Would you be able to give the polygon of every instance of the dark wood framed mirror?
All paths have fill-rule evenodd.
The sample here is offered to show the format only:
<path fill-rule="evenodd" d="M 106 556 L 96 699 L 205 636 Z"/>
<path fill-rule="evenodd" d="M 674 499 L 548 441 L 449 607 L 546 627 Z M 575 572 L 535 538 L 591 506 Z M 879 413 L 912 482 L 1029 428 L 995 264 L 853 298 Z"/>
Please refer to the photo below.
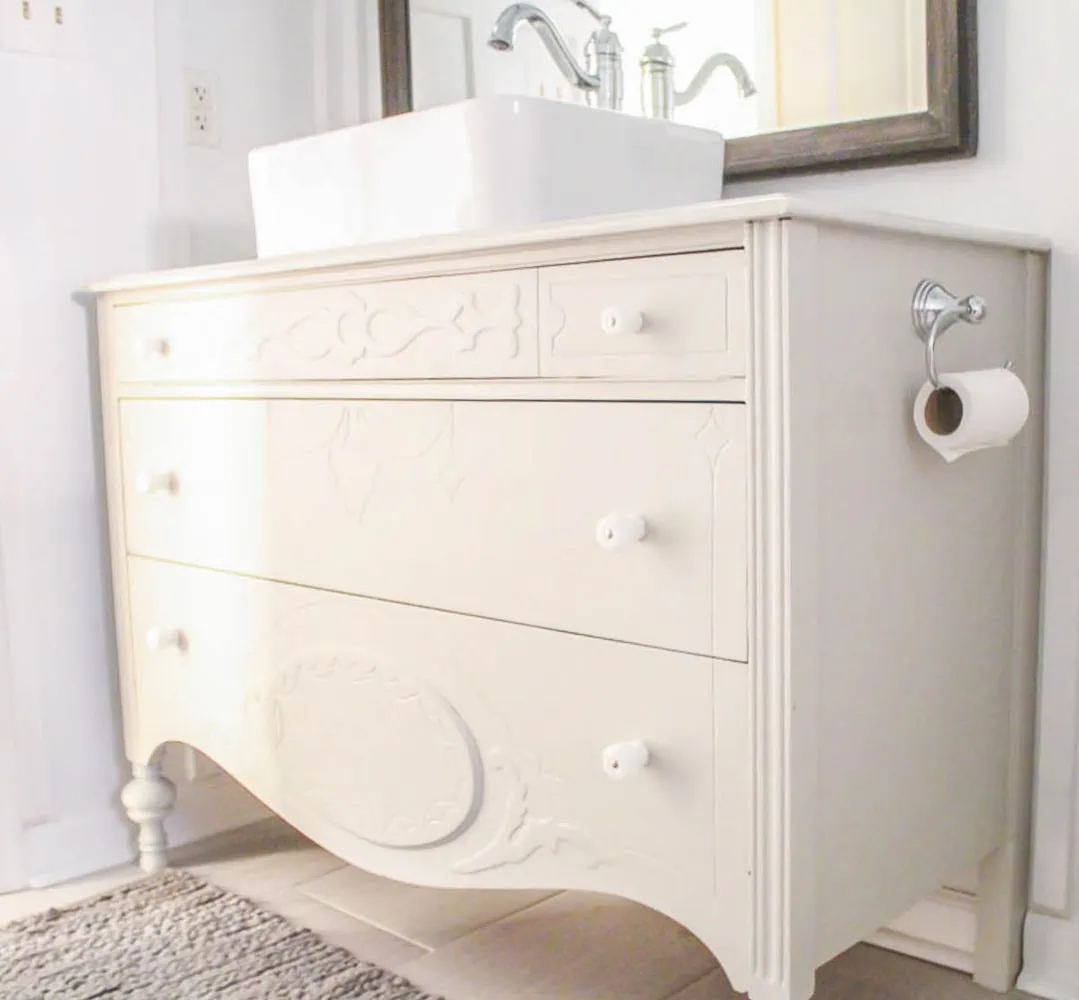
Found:
<path fill-rule="evenodd" d="M 807 3 L 803 0 L 776 0 L 773 11 L 787 4 L 791 11 L 785 50 L 781 31 L 774 34 L 774 51 L 789 53 L 797 64 L 786 89 L 801 102 L 818 77 L 835 76 L 832 55 L 841 49 L 850 53 L 849 90 L 857 94 L 867 91 L 857 74 L 880 74 L 876 66 L 888 64 L 893 40 L 896 48 L 905 46 L 914 96 L 890 113 L 875 115 L 837 112 L 836 119 L 794 128 L 787 124 L 761 129 L 758 134 L 728 135 L 725 172 L 728 180 L 775 176 L 973 156 L 978 146 L 976 0 L 893 0 L 892 6 L 917 26 L 903 37 L 885 22 L 870 26 L 878 35 L 860 29 L 856 20 L 879 1 L 851 0 L 839 4 Z M 383 114 L 389 116 L 414 110 L 414 57 L 411 26 L 413 13 L 424 0 L 379 0 L 379 39 Z M 851 10 L 855 23 L 839 24 L 840 41 L 805 26 L 807 13 L 815 7 Z M 780 80 L 779 66 L 789 69 L 792 61 L 782 62 L 776 54 L 772 78 Z M 783 122 L 796 122 L 800 108 L 788 109 Z M 631 70 L 636 59 L 627 52 L 626 67 Z"/>

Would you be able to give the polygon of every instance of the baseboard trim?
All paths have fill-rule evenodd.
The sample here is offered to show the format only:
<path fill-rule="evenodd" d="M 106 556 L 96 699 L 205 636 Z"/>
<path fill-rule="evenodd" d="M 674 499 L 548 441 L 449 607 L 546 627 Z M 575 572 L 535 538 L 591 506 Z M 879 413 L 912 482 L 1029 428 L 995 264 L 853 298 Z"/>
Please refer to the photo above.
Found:
<path fill-rule="evenodd" d="M 867 939 L 868 943 L 968 973 L 973 973 L 977 933 L 977 897 L 946 889 L 917 904 L 903 916 Z"/>
<path fill-rule="evenodd" d="M 1050 1000 L 1079 1000 L 1079 921 L 1060 918 L 1040 913 L 1028 913 L 1024 930 L 1024 965 L 1017 984 L 1019 990 Z"/>
<path fill-rule="evenodd" d="M 41 888 L 129 863 L 133 859 L 132 836 L 129 828 L 118 808 L 113 807 L 92 813 L 29 827 L 24 831 L 23 846 L 27 885 L 32 888 Z"/>
<path fill-rule="evenodd" d="M 94 873 L 129 864 L 135 859 L 135 832 L 117 805 L 91 813 L 33 826 L 24 831 L 22 845 L 26 876 L 25 883 L 29 888 L 42 888 Z M 170 847 L 181 846 L 265 820 L 273 813 L 223 772 L 217 771 L 193 781 L 178 783 L 177 807 L 165 822 Z"/>
<path fill-rule="evenodd" d="M 1021 975 L 1017 984 L 1017 989 L 1025 993 L 1048 1000 L 1079 1000 L 1079 983 L 1065 984 L 1036 977 L 1028 977 Z"/>

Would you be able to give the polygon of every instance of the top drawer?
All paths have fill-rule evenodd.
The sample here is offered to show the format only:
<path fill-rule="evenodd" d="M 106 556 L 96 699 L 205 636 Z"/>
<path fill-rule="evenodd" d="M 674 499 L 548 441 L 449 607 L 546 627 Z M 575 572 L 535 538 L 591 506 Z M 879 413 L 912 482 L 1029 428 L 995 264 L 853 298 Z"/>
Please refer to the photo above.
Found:
<path fill-rule="evenodd" d="M 539 276 L 540 368 L 543 376 L 623 377 L 628 378 L 713 378 L 745 375 L 748 319 L 748 279 L 745 254 L 739 249 L 579 264 L 542 269 Z"/>
<path fill-rule="evenodd" d="M 241 292 L 189 299 L 116 305 L 108 313 L 108 327 L 114 349 L 116 377 L 121 382 L 305 379 L 328 380 L 533 377 L 538 373 L 536 319 L 536 271 L 521 270 L 365 284 Z"/>

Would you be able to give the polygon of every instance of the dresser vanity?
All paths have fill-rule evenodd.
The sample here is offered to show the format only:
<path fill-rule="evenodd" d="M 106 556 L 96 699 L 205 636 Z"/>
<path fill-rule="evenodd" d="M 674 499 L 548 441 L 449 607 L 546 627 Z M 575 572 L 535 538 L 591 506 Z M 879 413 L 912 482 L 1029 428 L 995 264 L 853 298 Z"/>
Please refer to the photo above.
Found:
<path fill-rule="evenodd" d="M 977 979 L 999 989 L 1013 982 L 1023 916 L 1039 566 L 1046 247 L 1033 240 L 909 221 L 846 216 L 771 197 L 138 276 L 96 287 L 112 561 L 126 747 L 135 775 L 123 793 L 147 872 L 167 863 L 162 824 L 175 796 L 159 765 L 166 742 L 197 747 L 297 829 L 349 863 L 394 879 L 438 887 L 587 889 L 634 899 L 676 919 L 712 949 L 736 988 L 759 1000 L 806 1000 L 818 966 L 896 917 L 966 867 L 979 864 Z M 1012 365 L 1031 395 L 1031 418 L 1013 443 L 947 463 L 917 436 L 910 413 L 926 367 L 911 321 L 911 294 L 924 277 L 989 300 L 985 322 L 952 330 L 938 347 L 942 370 Z"/>

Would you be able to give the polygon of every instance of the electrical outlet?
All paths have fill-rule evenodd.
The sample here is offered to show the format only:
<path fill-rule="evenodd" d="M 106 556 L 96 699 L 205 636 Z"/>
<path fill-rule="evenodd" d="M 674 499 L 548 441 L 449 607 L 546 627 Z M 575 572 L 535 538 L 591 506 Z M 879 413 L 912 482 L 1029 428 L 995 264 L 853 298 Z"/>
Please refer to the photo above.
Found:
<path fill-rule="evenodd" d="M 212 147 L 220 146 L 220 136 L 218 130 L 216 112 L 201 110 L 189 110 L 187 118 L 187 141 L 189 145 Z"/>
<path fill-rule="evenodd" d="M 191 109 L 217 110 L 217 94 L 219 83 L 217 75 L 207 72 L 190 70 L 185 73 L 186 99 L 187 106 Z"/>
<path fill-rule="evenodd" d="M 218 78 L 213 74 L 196 71 L 188 71 L 185 75 L 185 106 L 186 136 L 188 144 L 213 147 L 220 145 L 220 118 Z"/>

